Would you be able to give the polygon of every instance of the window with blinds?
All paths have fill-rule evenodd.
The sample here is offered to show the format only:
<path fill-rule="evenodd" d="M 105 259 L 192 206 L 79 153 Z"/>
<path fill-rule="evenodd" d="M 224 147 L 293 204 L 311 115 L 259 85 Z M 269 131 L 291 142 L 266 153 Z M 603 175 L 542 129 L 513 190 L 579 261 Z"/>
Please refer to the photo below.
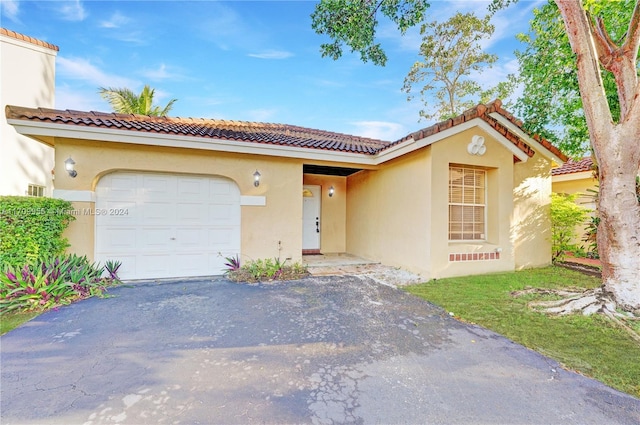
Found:
<path fill-rule="evenodd" d="M 468 240 L 485 240 L 486 186 L 486 171 L 481 169 L 450 166 L 449 171 L 449 240 L 461 241 Z"/>

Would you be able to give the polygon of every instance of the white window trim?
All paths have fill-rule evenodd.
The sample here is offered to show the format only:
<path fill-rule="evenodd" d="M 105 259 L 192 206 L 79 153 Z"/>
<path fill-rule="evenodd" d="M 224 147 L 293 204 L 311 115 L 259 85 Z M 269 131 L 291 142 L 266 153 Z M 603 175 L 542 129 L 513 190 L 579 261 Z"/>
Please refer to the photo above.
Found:
<path fill-rule="evenodd" d="M 487 203 L 488 193 L 488 174 L 486 169 L 479 167 L 461 165 L 453 164 L 449 164 L 448 171 L 449 174 L 447 182 L 447 199 L 449 199 L 451 187 L 450 172 L 451 168 L 456 168 L 476 170 L 482 171 L 484 175 L 484 203 L 482 204 L 456 203 L 448 202 L 448 209 L 447 235 L 449 243 L 469 243 L 488 242 L 487 233 L 488 207 Z M 483 226 L 484 228 L 482 234 L 484 238 L 478 239 L 451 239 L 450 220 L 450 211 L 449 207 L 453 205 L 456 206 L 482 206 L 484 209 Z"/>

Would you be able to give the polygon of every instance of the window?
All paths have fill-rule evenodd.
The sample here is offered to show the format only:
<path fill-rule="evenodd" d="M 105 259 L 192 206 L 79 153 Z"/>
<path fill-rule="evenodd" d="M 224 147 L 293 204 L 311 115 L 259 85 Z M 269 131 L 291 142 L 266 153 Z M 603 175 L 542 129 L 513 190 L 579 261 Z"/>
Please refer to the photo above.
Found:
<path fill-rule="evenodd" d="M 44 195 L 45 187 L 43 186 L 33 184 L 29 184 L 28 187 L 27 194 L 28 196 L 37 197 L 43 197 Z"/>
<path fill-rule="evenodd" d="M 486 175 L 486 170 L 457 166 L 450 166 L 449 171 L 449 240 L 485 240 Z"/>

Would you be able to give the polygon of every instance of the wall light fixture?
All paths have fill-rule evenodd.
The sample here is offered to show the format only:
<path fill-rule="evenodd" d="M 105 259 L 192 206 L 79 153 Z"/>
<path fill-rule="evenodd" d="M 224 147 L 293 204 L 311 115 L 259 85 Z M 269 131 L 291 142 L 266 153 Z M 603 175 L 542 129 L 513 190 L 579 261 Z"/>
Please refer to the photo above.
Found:
<path fill-rule="evenodd" d="M 63 163 L 65 164 L 65 168 L 69 175 L 74 179 L 77 175 L 77 171 L 75 170 L 75 166 L 76 162 L 70 157 Z"/>

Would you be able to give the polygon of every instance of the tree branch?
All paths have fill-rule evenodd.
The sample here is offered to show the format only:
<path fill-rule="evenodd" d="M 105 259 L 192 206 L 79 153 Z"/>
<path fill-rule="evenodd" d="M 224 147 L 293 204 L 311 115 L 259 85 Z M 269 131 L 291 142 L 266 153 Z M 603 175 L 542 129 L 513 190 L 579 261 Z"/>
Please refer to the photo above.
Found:
<path fill-rule="evenodd" d="M 632 15 L 627 33 L 627 37 L 623 44 L 622 49 L 624 55 L 629 55 L 632 59 L 637 57 L 640 44 L 640 2 L 636 1 L 636 4 Z"/>
<path fill-rule="evenodd" d="M 591 31 L 594 36 L 594 41 L 598 55 L 600 61 L 607 70 L 609 64 L 614 60 L 616 51 L 618 47 L 610 37 L 606 29 L 603 18 L 599 16 L 595 19 L 595 25 L 590 13 L 587 12 L 587 17 Z"/>

